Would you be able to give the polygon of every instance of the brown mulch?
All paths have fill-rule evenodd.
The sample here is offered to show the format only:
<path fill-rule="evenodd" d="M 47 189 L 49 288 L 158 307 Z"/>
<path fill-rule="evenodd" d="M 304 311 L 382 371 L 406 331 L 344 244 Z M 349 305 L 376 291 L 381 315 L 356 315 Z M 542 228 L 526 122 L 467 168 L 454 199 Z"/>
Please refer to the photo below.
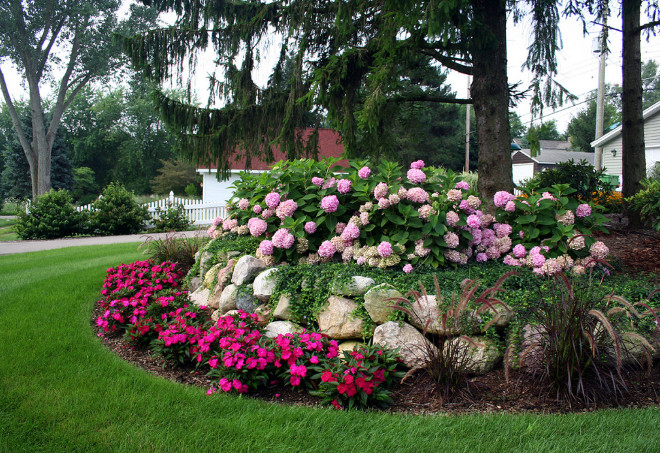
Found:
<path fill-rule="evenodd" d="M 524 374 L 512 371 L 508 382 L 502 368 L 482 376 L 469 376 L 465 386 L 443 399 L 436 390 L 431 378 L 423 372 L 414 373 L 392 389 L 393 405 L 385 412 L 409 414 L 445 414 L 456 415 L 472 413 L 561 413 L 591 411 L 606 408 L 621 407 L 636 408 L 660 405 L 660 363 L 656 363 L 651 372 L 644 370 L 630 370 L 625 374 L 627 390 L 616 397 L 598 398 L 596 403 L 589 404 L 573 403 L 558 400 L 555 394 L 530 382 Z M 621 223 L 610 224 L 610 234 L 597 236 L 609 247 L 615 272 L 632 273 L 647 273 L 660 278 L 660 233 L 652 230 L 632 229 Z M 120 337 L 103 336 L 102 341 L 111 350 L 125 360 L 154 374 L 179 383 L 209 389 L 214 383 L 200 371 L 190 368 L 172 368 L 148 351 L 135 349 L 127 346 Z M 319 400 L 310 396 L 304 391 L 296 391 L 282 385 L 276 384 L 250 394 L 255 398 L 282 404 L 314 406 L 319 405 Z M 94 321 L 100 313 L 95 310 L 92 317 L 92 327 L 98 332 Z"/>

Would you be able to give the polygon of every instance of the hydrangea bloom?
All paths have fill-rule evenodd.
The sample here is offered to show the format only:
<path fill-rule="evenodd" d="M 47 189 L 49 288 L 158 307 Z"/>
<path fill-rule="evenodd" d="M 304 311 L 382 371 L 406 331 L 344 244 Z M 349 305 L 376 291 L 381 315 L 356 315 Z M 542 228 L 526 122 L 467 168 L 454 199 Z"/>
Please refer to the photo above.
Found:
<path fill-rule="evenodd" d="M 413 266 L 410 264 L 405 264 L 407 265 L 403 266 L 403 272 L 406 273 L 411 273 L 413 270 Z"/>
<path fill-rule="evenodd" d="M 349 193 L 351 189 L 352 181 L 351 181 L 347 179 L 342 179 L 337 182 L 337 189 L 340 193 L 344 194 Z"/>
<path fill-rule="evenodd" d="M 390 207 L 391 205 L 391 204 L 388 198 L 380 198 L 378 202 L 378 205 L 379 209 L 386 209 Z"/>
<path fill-rule="evenodd" d="M 464 211 L 468 214 L 473 214 L 475 213 L 475 209 L 471 207 L 468 201 L 468 200 L 463 199 L 459 204 L 458 208 L 463 211 Z"/>
<path fill-rule="evenodd" d="M 494 196 L 494 202 L 495 206 L 500 207 L 504 207 L 509 201 L 513 201 L 516 197 L 514 195 L 508 192 L 504 191 L 498 191 Z"/>
<path fill-rule="evenodd" d="M 471 208 L 476 209 L 480 207 L 482 203 L 481 199 L 475 196 L 471 195 L 466 199 L 468 204 Z"/>
<path fill-rule="evenodd" d="M 257 214 L 257 215 L 261 213 L 262 211 L 262 207 L 259 205 L 254 205 L 252 209 L 253 213 Z"/>
<path fill-rule="evenodd" d="M 414 168 L 411 168 L 407 173 L 407 177 L 410 182 L 414 184 L 419 184 L 425 181 L 426 179 L 426 175 L 422 170 Z"/>
<path fill-rule="evenodd" d="M 462 191 L 459 189 L 450 189 L 447 193 L 447 197 L 449 201 L 453 202 L 457 202 L 462 199 Z"/>
<path fill-rule="evenodd" d="M 337 234 L 341 234 L 344 230 L 346 228 L 347 224 L 343 222 L 338 222 L 335 227 L 335 233 Z"/>
<path fill-rule="evenodd" d="M 341 234 L 342 239 L 347 240 L 353 240 L 359 238 L 360 234 L 360 230 L 359 229 L 355 224 L 351 223 L 350 224 L 346 226 L 346 227 Z"/>
<path fill-rule="evenodd" d="M 513 256 L 516 258 L 524 258 L 526 254 L 526 250 L 524 246 L 521 244 L 517 244 L 513 249 Z"/>
<path fill-rule="evenodd" d="M 359 217 L 361 225 L 364 226 L 368 224 L 369 224 L 369 213 L 367 212 L 361 212 Z"/>
<path fill-rule="evenodd" d="M 561 224 L 565 226 L 569 226 L 574 224 L 575 217 L 572 211 L 571 210 L 567 210 L 564 214 L 556 216 L 556 220 Z"/>
<path fill-rule="evenodd" d="M 220 217 L 216 217 L 213 222 L 213 226 L 217 227 L 218 226 L 223 222 L 223 219 Z"/>
<path fill-rule="evenodd" d="M 263 219 L 267 219 L 273 216 L 273 215 L 275 211 L 274 209 L 266 209 L 262 211 L 261 216 Z"/>
<path fill-rule="evenodd" d="M 324 258 L 331 258 L 335 253 L 336 252 L 334 244 L 330 241 L 325 240 L 320 246 L 318 251 L 318 255 Z"/>
<path fill-rule="evenodd" d="M 378 200 L 382 198 L 384 198 L 388 196 L 389 189 L 387 184 L 383 182 L 380 182 L 374 189 L 373 194 L 374 192 L 374 197 Z"/>
<path fill-rule="evenodd" d="M 249 207 L 249 200 L 245 198 L 243 198 L 239 200 L 238 205 L 239 209 L 243 210 L 247 210 Z"/>
<path fill-rule="evenodd" d="M 502 224 L 496 223 L 493 228 L 495 231 L 498 238 L 502 238 L 506 236 L 508 236 L 512 233 L 512 229 L 511 225 L 507 224 Z"/>
<path fill-rule="evenodd" d="M 609 253 L 609 248 L 601 241 L 596 241 L 590 248 L 590 253 L 594 258 L 602 260 L 606 258 Z"/>
<path fill-rule="evenodd" d="M 480 228 L 481 226 L 481 222 L 479 216 L 475 214 L 473 214 L 467 217 L 467 225 L 471 228 Z"/>
<path fill-rule="evenodd" d="M 397 192 L 397 194 L 401 199 L 406 198 L 407 193 L 407 189 L 406 188 L 402 186 L 402 188 L 401 186 Z"/>
<path fill-rule="evenodd" d="M 363 166 L 358 172 L 358 176 L 362 179 L 367 179 L 370 175 L 371 171 L 369 167 Z"/>
<path fill-rule="evenodd" d="M 408 190 L 406 196 L 408 200 L 418 203 L 424 203 L 429 201 L 429 196 L 427 192 L 423 189 L 419 187 L 415 187 Z"/>
<path fill-rule="evenodd" d="M 388 198 L 390 205 L 394 205 L 399 203 L 400 202 L 400 198 L 398 194 L 390 194 Z"/>
<path fill-rule="evenodd" d="M 430 216 L 437 214 L 437 211 L 431 206 L 433 205 L 426 204 L 424 205 L 423 205 L 418 209 L 419 217 L 423 219 L 424 220 L 428 220 Z"/>
<path fill-rule="evenodd" d="M 321 209 L 328 213 L 331 213 L 336 211 L 339 205 L 339 201 L 337 197 L 334 195 L 324 197 L 321 201 Z"/>
<path fill-rule="evenodd" d="M 505 205 L 504 210 L 507 212 L 515 212 L 515 202 L 513 201 L 508 201 Z"/>
<path fill-rule="evenodd" d="M 575 215 L 580 218 L 583 218 L 588 216 L 591 215 L 591 208 L 589 204 L 580 204 L 576 209 Z"/>
<path fill-rule="evenodd" d="M 224 230 L 230 230 L 237 227 L 238 223 L 237 219 L 230 218 L 226 218 L 223 222 L 222 226 Z"/>
<path fill-rule="evenodd" d="M 309 233 L 307 234 L 312 234 L 316 232 L 317 227 L 316 223 L 313 221 L 309 221 L 305 223 L 304 228 L 305 232 Z"/>
<path fill-rule="evenodd" d="M 485 253 L 482 252 L 478 253 L 476 257 L 476 261 L 482 263 L 482 262 L 486 262 L 488 259 L 488 255 Z"/>
<path fill-rule="evenodd" d="M 281 198 L 279 194 L 275 192 L 272 192 L 267 195 L 266 194 L 265 200 L 266 204 L 270 209 L 274 209 L 279 205 L 280 201 Z"/>
<path fill-rule="evenodd" d="M 586 246 L 584 237 L 582 236 L 578 236 L 571 239 L 570 238 L 569 244 L 568 244 L 571 249 L 576 250 L 580 250 L 584 248 Z"/>
<path fill-rule="evenodd" d="M 448 211 L 446 215 L 446 221 L 447 225 L 451 226 L 455 226 L 458 222 L 460 219 L 458 214 L 454 211 Z"/>
<path fill-rule="evenodd" d="M 455 188 L 455 189 L 459 189 L 468 190 L 470 187 L 469 183 L 468 183 L 465 181 L 460 181 L 456 183 Z"/>
<path fill-rule="evenodd" d="M 317 177 L 312 177 L 312 183 L 317 186 L 320 187 L 322 186 L 324 182 L 323 178 Z"/>
<path fill-rule="evenodd" d="M 267 223 L 263 220 L 259 218 L 250 218 L 247 224 L 249 231 L 252 236 L 257 237 L 261 236 L 267 229 Z"/>
<path fill-rule="evenodd" d="M 392 251 L 392 246 L 388 241 L 384 241 L 379 244 L 377 248 L 378 254 L 382 257 L 386 257 L 392 254 L 393 250 Z"/>
<path fill-rule="evenodd" d="M 274 248 L 272 241 L 268 240 L 263 240 L 260 244 L 259 246 L 259 250 L 261 254 L 266 256 L 271 255 L 273 254 Z"/>
<path fill-rule="evenodd" d="M 411 163 L 410 166 L 411 169 L 415 169 L 422 170 L 420 169 L 424 168 L 425 164 L 423 160 L 418 160 L 416 161 Z"/>
<path fill-rule="evenodd" d="M 333 176 L 323 183 L 322 188 L 323 189 L 331 188 L 335 186 L 336 180 Z"/>
<path fill-rule="evenodd" d="M 288 229 L 284 228 L 279 228 L 273 236 L 272 241 L 273 246 L 279 248 L 288 249 L 292 247 L 295 240 L 294 236 L 290 233 Z"/>
<path fill-rule="evenodd" d="M 444 236 L 443 238 L 446 243 L 448 248 L 453 249 L 455 249 L 459 244 L 459 239 L 458 235 L 452 232 L 447 232 Z"/>
<path fill-rule="evenodd" d="M 282 202 L 278 205 L 276 209 L 276 216 L 282 220 L 287 217 L 291 217 L 296 210 L 298 206 L 296 202 L 292 200 L 287 200 Z"/>

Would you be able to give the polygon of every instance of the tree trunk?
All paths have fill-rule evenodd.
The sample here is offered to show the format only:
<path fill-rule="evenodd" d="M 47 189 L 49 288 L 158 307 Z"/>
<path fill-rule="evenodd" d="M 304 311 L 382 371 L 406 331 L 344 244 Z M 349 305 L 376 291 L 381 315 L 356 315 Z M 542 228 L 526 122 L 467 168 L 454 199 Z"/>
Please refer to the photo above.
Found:
<path fill-rule="evenodd" d="M 472 49 L 473 67 L 473 82 L 470 90 L 475 112 L 478 146 L 478 187 L 480 195 L 488 204 L 488 211 L 493 210 L 493 197 L 496 192 L 502 190 L 513 191 L 512 168 L 510 145 L 510 130 L 508 112 L 509 98 L 507 72 L 506 37 L 506 0 L 477 0 L 473 2 L 475 18 L 475 44 Z"/>
<path fill-rule="evenodd" d="M 30 93 L 30 104 L 32 127 L 32 149 L 36 157 L 37 168 L 35 170 L 32 163 L 29 160 L 33 186 L 33 199 L 47 192 L 51 189 L 51 147 L 47 138 L 47 130 L 44 120 L 43 107 L 38 86 L 38 82 L 31 80 L 32 78 L 28 74 L 28 82 Z M 33 179 L 36 173 L 36 181 Z"/>
<path fill-rule="evenodd" d="M 623 182 L 622 190 L 624 198 L 632 196 L 641 190 L 641 180 L 645 178 L 646 167 L 642 99 L 641 61 L 640 0 L 622 0 L 622 29 L 623 33 L 622 62 L 622 162 L 623 168 L 622 172 Z M 626 206 L 627 213 L 632 226 L 641 226 L 641 221 L 638 215 L 629 211 Z"/>

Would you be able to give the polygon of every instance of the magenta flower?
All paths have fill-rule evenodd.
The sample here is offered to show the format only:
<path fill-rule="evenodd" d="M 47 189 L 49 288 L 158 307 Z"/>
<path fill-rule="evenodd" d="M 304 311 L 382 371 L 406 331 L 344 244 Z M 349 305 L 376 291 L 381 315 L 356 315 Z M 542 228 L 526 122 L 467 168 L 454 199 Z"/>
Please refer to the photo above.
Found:
<path fill-rule="evenodd" d="M 305 223 L 304 228 L 305 232 L 309 233 L 307 234 L 312 234 L 316 231 L 317 227 L 316 223 L 314 221 L 310 221 Z"/>
<path fill-rule="evenodd" d="M 502 238 L 506 236 L 508 236 L 512 233 L 512 229 L 511 225 L 507 224 L 502 224 L 496 223 L 493 228 L 495 231 L 498 238 Z"/>
<path fill-rule="evenodd" d="M 586 204 L 580 204 L 577 208 L 575 213 L 578 218 L 582 218 L 586 217 L 590 215 L 592 211 L 590 205 Z"/>
<path fill-rule="evenodd" d="M 352 181 L 351 181 L 347 179 L 342 179 L 337 182 L 337 189 L 341 194 L 345 194 L 351 191 L 351 189 Z"/>
<path fill-rule="evenodd" d="M 504 191 L 498 191 L 494 196 L 494 202 L 495 206 L 500 207 L 504 207 L 510 201 L 514 200 L 515 196 L 512 194 L 508 192 Z"/>
<path fill-rule="evenodd" d="M 312 181 L 313 184 L 319 187 L 321 187 L 322 186 L 324 182 L 323 178 L 317 177 L 313 177 L 311 181 Z"/>
<path fill-rule="evenodd" d="M 380 256 L 382 257 L 386 257 L 392 254 L 393 253 L 392 246 L 389 242 L 385 241 L 383 241 L 378 245 L 377 250 Z"/>
<path fill-rule="evenodd" d="M 447 225 L 451 226 L 455 226 L 458 222 L 460 219 L 458 214 L 454 211 L 448 211 L 446 215 L 446 221 Z"/>
<path fill-rule="evenodd" d="M 407 265 L 403 266 L 403 272 L 406 273 L 411 273 L 413 270 L 413 266 L 410 264 L 405 264 Z"/>
<path fill-rule="evenodd" d="M 344 230 L 346 227 L 346 223 L 344 222 L 338 222 L 336 225 L 335 230 L 336 234 L 340 235 Z"/>
<path fill-rule="evenodd" d="M 488 260 L 488 256 L 486 253 L 480 252 L 482 253 L 478 253 L 476 257 L 476 261 L 482 263 L 482 262 L 486 262 Z"/>
<path fill-rule="evenodd" d="M 513 201 L 508 201 L 503 209 L 507 212 L 515 212 L 515 202 Z"/>
<path fill-rule="evenodd" d="M 513 249 L 513 253 L 514 257 L 520 259 L 520 258 L 524 258 L 526 254 L 526 250 L 524 246 L 521 244 L 517 244 Z"/>
<path fill-rule="evenodd" d="M 447 232 L 444 236 L 443 238 L 448 248 L 453 249 L 455 249 L 459 244 L 460 238 L 459 240 L 459 236 L 452 232 Z"/>
<path fill-rule="evenodd" d="M 422 170 L 414 168 L 411 168 L 407 173 L 407 177 L 410 182 L 414 184 L 419 184 L 425 181 L 426 180 L 426 176 L 424 172 Z"/>
<path fill-rule="evenodd" d="M 468 190 L 470 187 L 469 183 L 468 183 L 465 181 L 460 181 L 455 185 L 455 189 L 459 189 Z"/>
<path fill-rule="evenodd" d="M 267 256 L 272 255 L 274 250 L 273 244 L 272 241 L 268 240 L 264 240 L 260 243 L 259 248 L 259 250 L 262 255 Z"/>
<path fill-rule="evenodd" d="M 334 244 L 330 241 L 324 241 L 319 248 L 318 252 L 319 256 L 326 258 L 330 258 L 331 257 L 335 254 L 336 250 Z"/>
<path fill-rule="evenodd" d="M 330 213 L 337 211 L 338 205 L 339 207 L 339 202 L 338 198 L 334 195 L 324 197 L 321 201 L 321 207 L 325 212 Z"/>
<path fill-rule="evenodd" d="M 481 226 L 481 222 L 479 216 L 475 214 L 473 214 L 467 217 L 467 225 L 471 228 L 480 228 Z"/>
<path fill-rule="evenodd" d="M 238 223 L 237 219 L 236 219 L 229 218 L 225 219 L 222 226 L 224 230 L 230 230 L 237 227 Z"/>
<path fill-rule="evenodd" d="M 423 160 L 418 160 L 416 161 L 411 163 L 410 166 L 411 169 L 415 169 L 420 170 L 423 168 L 424 168 L 425 164 Z"/>
<path fill-rule="evenodd" d="M 284 228 L 279 228 L 273 236 L 272 241 L 273 246 L 279 248 L 288 249 L 292 247 L 295 241 L 295 237 L 290 233 L 288 229 Z"/>
<path fill-rule="evenodd" d="M 323 183 L 325 184 L 322 185 L 322 189 L 326 189 L 331 188 L 335 186 L 336 180 L 333 176 Z"/>
<path fill-rule="evenodd" d="M 369 167 L 363 166 L 358 172 L 358 176 L 362 179 L 367 179 L 370 175 L 371 171 Z"/>
<path fill-rule="evenodd" d="M 274 209 L 279 205 L 281 198 L 279 194 L 275 192 L 272 192 L 265 196 L 265 201 L 267 205 L 270 209 Z"/>

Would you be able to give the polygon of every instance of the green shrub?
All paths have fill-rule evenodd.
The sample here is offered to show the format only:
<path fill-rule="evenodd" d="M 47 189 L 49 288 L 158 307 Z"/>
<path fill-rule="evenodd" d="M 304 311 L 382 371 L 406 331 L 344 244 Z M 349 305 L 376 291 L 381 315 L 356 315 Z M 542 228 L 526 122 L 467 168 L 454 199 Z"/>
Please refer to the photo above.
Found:
<path fill-rule="evenodd" d="M 124 186 L 120 184 L 110 183 L 104 190 L 101 196 L 92 203 L 92 210 L 90 214 L 90 229 L 94 234 L 103 235 L 110 235 L 133 234 L 140 232 L 144 229 L 144 224 L 150 217 L 146 207 L 140 206 L 136 201 L 133 193 L 128 191 Z"/>
<path fill-rule="evenodd" d="M 189 229 L 192 223 L 187 216 L 183 205 L 179 204 L 175 206 L 168 200 L 166 209 L 162 209 L 157 206 L 153 221 L 154 227 L 156 232 L 173 231 L 181 231 Z"/>
<path fill-rule="evenodd" d="M 14 227 L 18 236 L 22 239 L 53 239 L 80 234 L 83 230 L 86 214 L 75 210 L 71 196 L 67 190 L 52 190 L 37 198 L 23 210 L 19 210 L 17 222 Z"/>
<path fill-rule="evenodd" d="M 159 263 L 169 261 L 169 262 L 178 263 L 179 266 L 186 274 L 195 263 L 195 254 L 208 243 L 209 238 L 195 236 L 190 238 L 178 236 L 175 234 L 167 234 L 165 238 L 159 239 L 149 236 L 145 242 L 139 248 L 145 247 L 144 254 L 154 261 Z"/>
<path fill-rule="evenodd" d="M 194 197 L 199 195 L 199 191 L 198 189 L 199 185 L 194 183 L 190 183 L 185 187 L 184 192 L 190 197 Z"/>
<path fill-rule="evenodd" d="M 642 181 L 644 189 L 633 196 L 626 199 L 629 204 L 629 208 L 634 211 L 639 213 L 643 221 L 660 232 L 660 179 L 650 179 Z"/>
<path fill-rule="evenodd" d="M 530 180 L 522 186 L 529 191 L 536 191 L 540 192 L 557 184 L 569 184 L 575 191 L 574 196 L 585 202 L 590 202 L 595 200 L 599 193 L 609 193 L 616 188 L 612 185 L 602 180 L 605 175 L 605 169 L 598 171 L 590 164 L 588 164 L 586 160 L 582 160 L 576 163 L 572 159 L 567 162 L 562 162 L 555 168 L 538 173 Z"/>

